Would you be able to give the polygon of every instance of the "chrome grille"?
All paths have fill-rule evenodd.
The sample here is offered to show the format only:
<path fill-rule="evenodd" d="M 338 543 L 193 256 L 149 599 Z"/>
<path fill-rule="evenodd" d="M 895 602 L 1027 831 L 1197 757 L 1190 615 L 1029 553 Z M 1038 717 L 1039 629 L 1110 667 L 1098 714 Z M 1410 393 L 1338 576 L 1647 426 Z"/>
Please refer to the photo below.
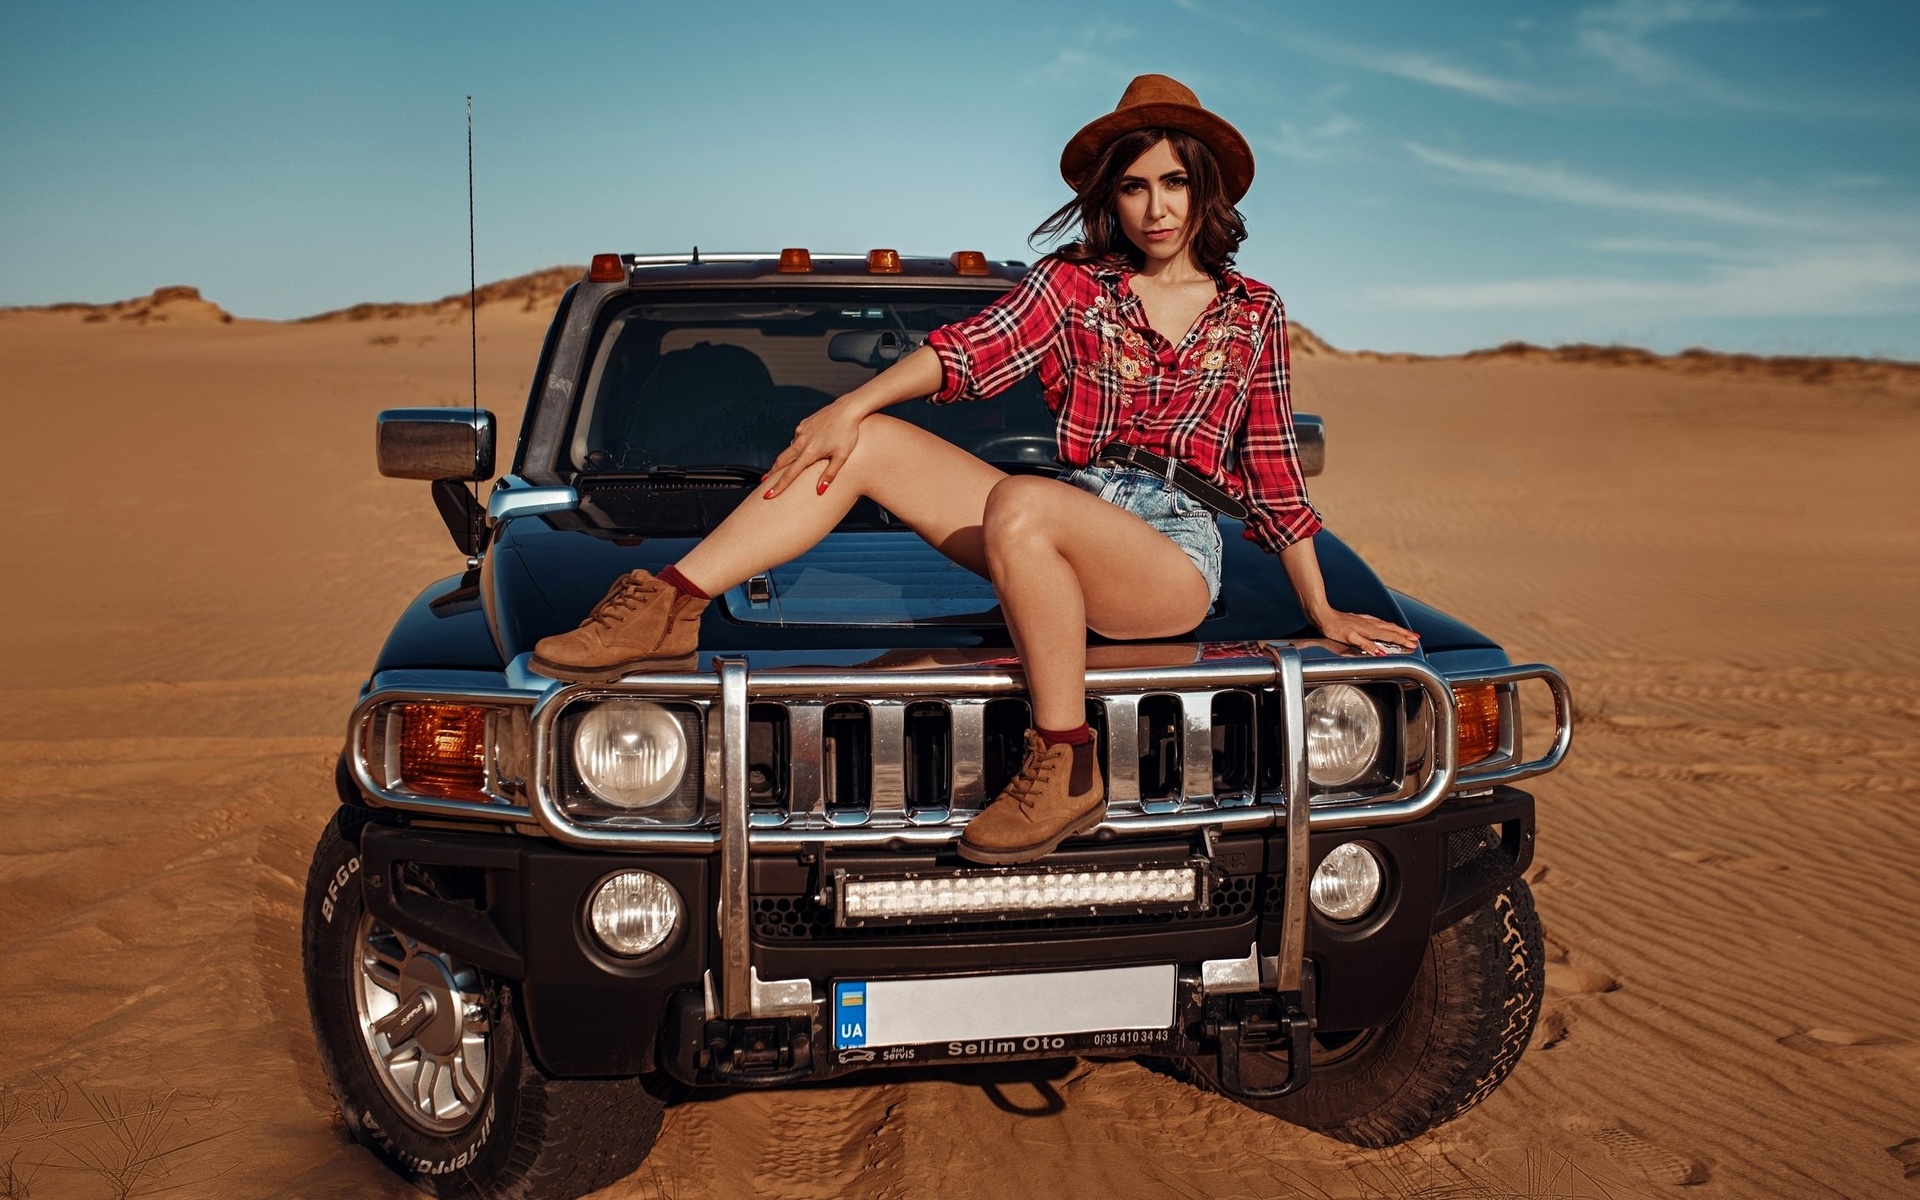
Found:
<path fill-rule="evenodd" d="M 762 828 L 929 825 L 964 820 L 1000 791 L 1020 767 L 1031 713 L 1025 698 L 952 697 L 935 699 L 907 697 L 759 702 L 749 707 L 749 786 L 753 825 Z M 1099 734 L 1110 807 L 1115 814 L 1179 814 L 1253 805 L 1263 791 L 1261 753 L 1277 753 L 1273 697 L 1254 688 L 1099 695 L 1089 700 L 1088 720 Z"/>

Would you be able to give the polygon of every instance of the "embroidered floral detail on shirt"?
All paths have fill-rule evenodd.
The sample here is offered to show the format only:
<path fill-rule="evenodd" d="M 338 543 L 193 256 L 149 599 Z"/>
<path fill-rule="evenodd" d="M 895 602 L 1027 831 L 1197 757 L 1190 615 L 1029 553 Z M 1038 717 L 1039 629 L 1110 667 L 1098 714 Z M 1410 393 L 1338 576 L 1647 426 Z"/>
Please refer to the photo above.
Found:
<path fill-rule="evenodd" d="M 1083 328 L 1100 332 L 1105 336 L 1111 336 L 1119 331 L 1119 325 L 1113 320 L 1115 305 L 1110 297 L 1102 295 L 1096 298 L 1084 308 L 1080 317 Z"/>
<path fill-rule="evenodd" d="M 1149 369 L 1153 362 L 1153 351 L 1139 331 L 1111 319 L 1115 307 L 1109 298 L 1102 297 L 1086 308 L 1083 320 L 1085 327 L 1101 334 L 1100 350 L 1095 369 L 1100 373 L 1133 382 L 1150 374 Z"/>
<path fill-rule="evenodd" d="M 1250 330 L 1242 326 L 1244 305 L 1230 301 L 1212 319 L 1199 340 L 1205 348 L 1194 350 L 1198 357 L 1193 373 L 1197 376 L 1196 397 L 1209 399 L 1226 384 L 1239 385 L 1244 381 L 1250 357 Z"/>

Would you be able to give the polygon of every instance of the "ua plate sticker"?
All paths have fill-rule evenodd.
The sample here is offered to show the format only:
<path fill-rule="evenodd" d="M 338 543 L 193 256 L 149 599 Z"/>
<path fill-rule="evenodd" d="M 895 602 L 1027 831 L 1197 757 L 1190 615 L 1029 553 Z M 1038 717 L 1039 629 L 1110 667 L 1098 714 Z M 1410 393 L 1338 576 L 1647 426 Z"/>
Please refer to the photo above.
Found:
<path fill-rule="evenodd" d="M 834 985 L 833 1005 L 834 1011 L 834 1044 L 836 1049 L 863 1047 L 867 1042 L 867 986 L 865 982 L 839 982 Z"/>

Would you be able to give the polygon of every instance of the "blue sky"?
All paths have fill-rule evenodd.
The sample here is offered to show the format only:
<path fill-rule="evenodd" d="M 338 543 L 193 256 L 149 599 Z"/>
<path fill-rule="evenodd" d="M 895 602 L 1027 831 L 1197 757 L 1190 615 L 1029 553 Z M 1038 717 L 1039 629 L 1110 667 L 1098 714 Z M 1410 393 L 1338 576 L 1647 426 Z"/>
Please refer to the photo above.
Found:
<path fill-rule="evenodd" d="M 1518 339 L 1920 357 L 1920 5 L 1872 0 L 1816 5 L 1769 0 L 1599 0 L 1595 4 L 1461 3 L 1276 4 L 1226 0 L 1115 0 L 1098 6 L 980 0 L 962 5 L 249 3 L 10 4 L 0 16 L 0 305 L 114 299 L 188 282 L 240 315 L 287 318 L 366 300 L 429 299 L 465 287 L 464 95 L 475 96 L 480 277 L 486 281 L 614 249 L 983 249 L 997 257 L 1032 258 L 1025 235 L 1067 195 L 1056 171 L 1060 146 L 1082 123 L 1111 108 L 1133 73 L 1172 73 L 1249 136 L 1259 160 L 1241 266 L 1279 288 L 1295 318 L 1338 345 L 1442 353 Z"/>

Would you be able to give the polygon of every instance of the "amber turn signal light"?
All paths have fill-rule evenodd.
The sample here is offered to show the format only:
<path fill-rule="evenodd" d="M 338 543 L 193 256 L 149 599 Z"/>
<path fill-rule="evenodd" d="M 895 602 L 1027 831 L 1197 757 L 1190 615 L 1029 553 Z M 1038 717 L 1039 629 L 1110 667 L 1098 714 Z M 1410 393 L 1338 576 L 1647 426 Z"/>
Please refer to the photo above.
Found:
<path fill-rule="evenodd" d="M 986 276 L 991 273 L 984 253 L 970 250 L 962 250 L 954 253 L 949 260 L 957 275 L 968 276 Z"/>
<path fill-rule="evenodd" d="M 1498 749 L 1500 738 L 1500 709 L 1498 693 L 1495 685 L 1484 684 L 1453 688 L 1457 718 L 1457 757 L 1459 765 L 1464 766 L 1486 759 Z"/>
<path fill-rule="evenodd" d="M 812 269 L 810 251 L 804 248 L 785 248 L 781 250 L 776 269 L 778 273 L 809 273 Z"/>
<path fill-rule="evenodd" d="M 413 793 L 483 801 L 486 796 L 485 738 L 487 710 L 481 707 L 424 703 L 399 705 L 394 715 L 402 722 L 400 741 L 400 785 Z"/>
<path fill-rule="evenodd" d="M 867 257 L 867 269 L 869 273 L 899 274 L 903 270 L 898 252 L 892 249 L 871 249 Z"/>
<path fill-rule="evenodd" d="M 593 255 L 588 274 L 588 281 L 597 283 L 624 282 L 627 278 L 627 273 L 619 255 L 610 253 Z"/>

